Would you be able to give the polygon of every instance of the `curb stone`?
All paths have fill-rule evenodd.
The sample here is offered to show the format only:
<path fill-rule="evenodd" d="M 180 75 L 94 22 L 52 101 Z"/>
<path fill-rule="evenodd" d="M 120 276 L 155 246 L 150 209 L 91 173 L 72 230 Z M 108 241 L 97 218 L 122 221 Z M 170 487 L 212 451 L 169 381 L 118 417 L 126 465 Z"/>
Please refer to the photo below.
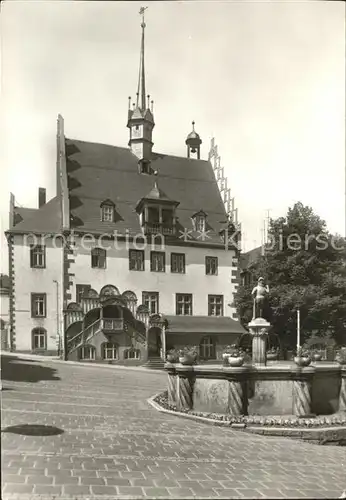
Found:
<path fill-rule="evenodd" d="M 228 427 L 232 429 L 259 435 L 275 437 L 286 437 L 296 439 L 300 439 L 306 442 L 308 441 L 313 444 L 325 444 L 338 442 L 341 440 L 346 440 L 346 426 L 337 426 L 310 428 L 303 427 L 299 428 L 267 427 L 244 423 L 232 423 L 228 421 L 216 420 L 209 418 L 167 409 L 162 407 L 156 400 L 163 393 L 157 393 L 146 401 L 158 411 L 179 417 L 197 421 L 216 426 L 224 427 Z"/>
<path fill-rule="evenodd" d="M 171 410 L 166 409 L 162 407 L 154 400 L 162 393 L 158 393 L 148 399 L 147 398 L 147 402 L 158 411 L 172 415 L 178 417 L 197 421 L 205 423 L 211 425 L 216 426 L 227 427 L 231 427 L 230 422 L 224 421 L 219 421 L 205 417 L 200 417 L 200 416 L 183 413 Z"/>

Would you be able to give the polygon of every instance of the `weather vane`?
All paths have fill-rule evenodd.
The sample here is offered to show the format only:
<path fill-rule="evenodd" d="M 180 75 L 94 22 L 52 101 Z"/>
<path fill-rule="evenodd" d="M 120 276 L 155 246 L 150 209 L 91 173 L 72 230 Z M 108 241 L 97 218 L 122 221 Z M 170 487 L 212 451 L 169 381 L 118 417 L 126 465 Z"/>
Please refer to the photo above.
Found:
<path fill-rule="evenodd" d="M 142 14 L 142 27 L 145 27 L 144 16 L 145 10 L 149 7 L 141 7 L 139 13 L 141 16 Z"/>

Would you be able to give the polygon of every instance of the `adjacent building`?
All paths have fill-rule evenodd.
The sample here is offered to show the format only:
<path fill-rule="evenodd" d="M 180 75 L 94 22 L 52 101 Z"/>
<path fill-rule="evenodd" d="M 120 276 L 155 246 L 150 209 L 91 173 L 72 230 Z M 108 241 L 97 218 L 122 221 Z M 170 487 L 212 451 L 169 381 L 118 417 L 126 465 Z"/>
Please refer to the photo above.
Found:
<path fill-rule="evenodd" d="M 9 308 L 10 286 L 10 281 L 8 276 L 4 274 L 0 274 L 0 320 L 1 342 L 1 350 L 7 350 L 9 345 L 8 340 L 10 323 L 9 325 Z"/>
<path fill-rule="evenodd" d="M 57 129 L 56 196 L 47 203 L 45 189 L 39 188 L 37 209 L 17 208 L 13 194 L 10 200 L 10 226 L 7 232 L 10 268 L 10 346 L 13 351 L 62 354 L 68 359 L 104 361 L 114 363 L 143 363 L 163 358 L 169 348 L 191 345 L 199 346 L 201 358 L 208 360 L 220 357 L 223 346 L 233 342 L 244 331 L 237 319 L 233 299 L 239 280 L 238 266 L 240 226 L 214 140 L 207 160 L 201 159 L 201 139 L 193 123 L 191 132 L 186 138 L 186 158 L 153 151 L 153 131 L 155 126 L 153 104 L 146 92 L 144 64 L 145 24 L 143 19 L 138 90 L 134 104 L 130 97 L 127 121 L 129 132 L 128 148 L 81 141 L 65 136 L 63 116 L 58 116 Z"/>

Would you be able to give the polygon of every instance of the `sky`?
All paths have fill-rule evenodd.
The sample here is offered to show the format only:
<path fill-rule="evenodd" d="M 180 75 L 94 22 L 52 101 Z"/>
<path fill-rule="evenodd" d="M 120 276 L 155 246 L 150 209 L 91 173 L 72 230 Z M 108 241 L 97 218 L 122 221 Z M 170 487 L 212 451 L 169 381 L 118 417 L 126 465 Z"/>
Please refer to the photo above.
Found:
<path fill-rule="evenodd" d="M 345 235 L 345 6 L 343 2 L 303 1 L 243 1 L 226 1 L 146 2 L 146 74 L 147 90 L 154 102 L 155 127 L 153 136 L 155 152 L 186 156 L 185 140 L 193 120 L 202 140 L 202 158 L 207 160 L 211 137 L 215 138 L 242 227 L 244 250 L 261 245 L 264 220 L 268 213 L 273 218 L 285 215 L 289 206 L 298 201 L 310 206 L 326 221 L 331 232 Z M 64 117 L 66 137 L 126 147 L 128 142 L 127 115 L 128 97 L 136 95 L 141 29 L 138 2 L 7 1 L 2 3 L 0 16 L 1 56 L 0 203 L 1 233 L 8 228 L 9 193 L 13 191 L 18 205 L 36 208 L 39 186 L 47 188 L 47 200 L 55 196 L 56 142 L 56 120 L 59 113 Z M 8 272 L 6 241 L 2 236 L 1 271 Z"/>

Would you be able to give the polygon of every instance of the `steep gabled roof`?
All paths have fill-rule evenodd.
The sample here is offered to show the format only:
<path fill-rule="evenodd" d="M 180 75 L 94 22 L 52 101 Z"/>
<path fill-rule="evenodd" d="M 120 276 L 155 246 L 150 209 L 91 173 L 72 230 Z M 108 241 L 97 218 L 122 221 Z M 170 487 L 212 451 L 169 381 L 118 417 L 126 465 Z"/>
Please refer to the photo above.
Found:
<path fill-rule="evenodd" d="M 12 233 L 58 233 L 61 229 L 62 221 L 60 205 L 58 198 L 56 196 L 40 208 L 36 209 L 19 207 L 14 207 L 14 212 L 15 224 L 14 228 L 9 231 Z"/>
<path fill-rule="evenodd" d="M 153 184 L 155 177 L 138 173 L 138 160 L 129 149 L 101 144 L 66 139 L 67 167 L 71 213 L 74 218 L 74 228 L 88 232 L 111 232 L 116 229 L 121 233 L 129 232 L 137 234 L 141 233 L 139 218 L 135 210 L 137 203 L 152 191 Z M 222 244 L 219 233 L 224 226 L 220 223 L 226 216 L 224 206 L 210 162 L 163 154 L 153 153 L 151 167 L 158 172 L 158 180 L 162 196 L 180 203 L 176 212 L 178 219 L 178 229 L 193 230 L 191 216 L 202 209 L 208 214 L 208 227 L 210 231 L 204 242 L 206 246 L 211 243 Z M 115 222 L 101 222 L 99 208 L 101 202 L 108 198 L 114 200 L 116 207 Z M 204 244 L 199 235 L 190 234 L 189 240 Z"/>

